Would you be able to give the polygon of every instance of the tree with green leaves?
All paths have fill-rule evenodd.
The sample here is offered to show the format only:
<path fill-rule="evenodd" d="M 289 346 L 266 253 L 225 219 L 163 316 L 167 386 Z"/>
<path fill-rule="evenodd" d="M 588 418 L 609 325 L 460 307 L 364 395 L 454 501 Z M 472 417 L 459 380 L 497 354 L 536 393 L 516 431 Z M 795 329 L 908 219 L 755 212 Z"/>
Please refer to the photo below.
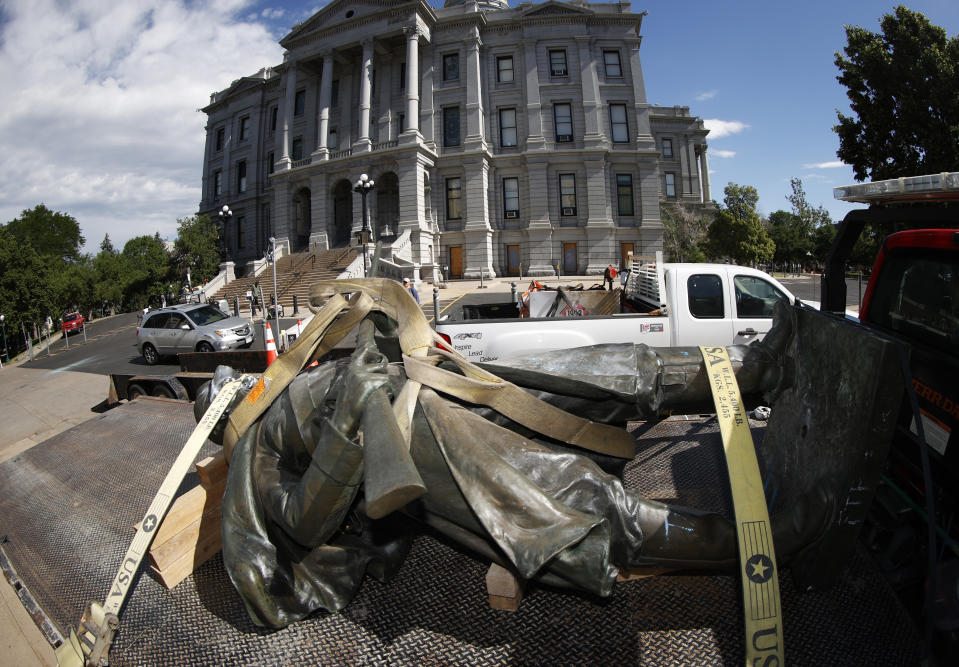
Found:
<path fill-rule="evenodd" d="M 42 203 L 32 209 L 24 210 L 19 217 L 9 222 L 5 227 L 21 245 L 30 245 L 41 256 L 69 262 L 79 260 L 82 246 L 85 242 L 76 219 L 65 213 L 53 212 Z"/>
<path fill-rule="evenodd" d="M 664 229 L 664 254 L 669 262 L 704 262 L 706 258 L 700 246 L 705 237 L 712 213 L 700 205 L 695 207 L 680 203 L 675 204 L 661 204 L 660 211 Z"/>
<path fill-rule="evenodd" d="M 728 259 L 738 264 L 751 264 L 770 261 L 773 257 L 775 249 L 774 243 L 764 228 L 757 209 L 759 196 L 755 188 L 751 186 L 741 186 L 731 182 L 724 188 L 724 204 L 720 206 L 709 226 L 706 244 L 708 254 L 717 259 Z"/>
<path fill-rule="evenodd" d="M 874 180 L 955 170 L 959 162 L 959 97 L 956 93 L 956 83 L 959 78 L 959 37 L 948 38 L 945 30 L 934 25 L 922 14 L 900 5 L 880 19 L 881 34 L 856 26 L 846 26 L 847 43 L 842 54 L 836 53 L 835 62 L 840 72 L 837 80 L 847 88 L 852 116 L 837 112 L 839 123 L 833 128 L 839 137 L 838 157 L 852 166 L 857 180 Z"/>
<path fill-rule="evenodd" d="M 817 268 L 824 266 L 837 232 L 836 226 L 830 224 L 821 226 L 814 230 L 812 238 L 812 252 L 818 263 Z"/>
<path fill-rule="evenodd" d="M 157 232 L 154 236 L 146 235 L 132 238 L 125 244 L 122 253 L 123 261 L 120 266 L 124 285 L 125 307 L 137 309 L 151 303 L 159 305 L 161 295 L 167 293 L 173 278 L 171 258 Z"/>
<path fill-rule="evenodd" d="M 825 261 L 825 257 L 815 257 L 813 239 L 815 230 L 824 225 L 832 225 L 831 216 L 823 206 L 816 207 L 809 204 L 801 179 L 793 177 L 790 182 L 791 192 L 785 197 L 791 204 L 791 212 L 779 210 L 769 216 L 768 232 L 776 246 L 773 261 L 778 264 L 787 264 L 808 266 L 814 258 L 821 262 Z"/>
<path fill-rule="evenodd" d="M 59 305 L 53 279 L 56 272 L 50 259 L 43 257 L 29 244 L 24 244 L 5 226 L 0 226 L 0 267 L 4 267 L 0 275 L 0 313 L 4 313 L 11 355 L 26 348 L 19 333 L 24 327 L 31 337 L 35 322 L 43 322 L 48 315 L 55 317 L 59 314 Z"/>
<path fill-rule="evenodd" d="M 775 246 L 773 261 L 776 265 L 796 265 L 806 263 L 806 252 L 811 251 L 811 237 L 803 234 L 801 220 L 793 213 L 781 209 L 771 213 L 768 219 L 767 231 Z"/>
<path fill-rule="evenodd" d="M 186 272 L 189 266 L 192 281 L 195 286 L 213 278 L 219 271 L 218 231 L 216 226 L 206 214 L 178 219 L 178 236 L 174 243 L 173 262 L 181 284 L 185 282 Z"/>

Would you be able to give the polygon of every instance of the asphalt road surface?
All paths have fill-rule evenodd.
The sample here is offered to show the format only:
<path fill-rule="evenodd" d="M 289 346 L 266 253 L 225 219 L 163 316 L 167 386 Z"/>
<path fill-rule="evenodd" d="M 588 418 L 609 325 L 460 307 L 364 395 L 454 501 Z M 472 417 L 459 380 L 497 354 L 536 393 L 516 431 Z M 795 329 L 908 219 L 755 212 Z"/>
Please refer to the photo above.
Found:
<path fill-rule="evenodd" d="M 34 348 L 34 359 L 23 364 L 23 368 L 55 369 L 102 374 L 163 374 L 179 370 L 179 363 L 176 357 L 164 357 L 157 366 L 149 367 L 136 349 L 136 331 L 139 321 L 137 313 L 126 313 L 87 322 L 85 333 L 72 334 L 66 341 L 55 336 L 49 347 L 45 341 Z M 265 350 L 264 339 L 259 323 L 257 323 L 257 338 L 249 350 Z M 281 318 L 281 326 L 295 324 L 295 320 L 285 321 Z"/>
<path fill-rule="evenodd" d="M 141 374 L 162 374 L 180 369 L 176 357 L 163 358 L 157 366 L 149 367 L 136 349 L 136 331 L 139 321 L 137 313 L 125 313 L 115 316 L 102 318 L 87 323 L 85 333 L 72 334 L 67 341 L 55 337 L 49 348 L 45 342 L 34 348 L 34 359 L 23 364 L 24 368 L 59 369 L 108 375 L 112 373 Z M 819 301 L 821 284 L 818 276 L 806 276 L 778 279 L 800 299 Z M 475 290 L 464 297 L 461 303 L 479 303 L 509 300 L 508 286 L 503 293 L 492 290 Z M 857 310 L 866 284 L 854 278 L 847 280 L 847 304 L 850 309 Z M 256 340 L 250 349 L 261 350 L 265 348 L 262 330 L 258 323 Z M 424 298 L 424 309 L 432 316 L 432 303 Z M 295 324 L 295 320 L 281 320 L 281 328 Z M 519 288 L 528 284 L 517 279 Z"/>

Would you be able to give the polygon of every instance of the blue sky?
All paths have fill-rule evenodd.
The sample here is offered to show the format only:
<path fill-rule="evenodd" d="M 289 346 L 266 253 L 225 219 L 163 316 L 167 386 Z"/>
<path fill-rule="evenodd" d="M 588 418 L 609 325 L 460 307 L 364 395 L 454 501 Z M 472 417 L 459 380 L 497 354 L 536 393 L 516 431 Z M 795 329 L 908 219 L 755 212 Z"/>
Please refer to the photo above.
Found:
<path fill-rule="evenodd" d="M 107 232 L 117 248 L 134 236 L 159 232 L 162 238 L 176 238 L 176 219 L 193 215 L 199 204 L 205 116 L 196 111 L 207 103 L 211 92 L 227 87 L 232 80 L 283 60 L 277 40 L 327 3 L 289 0 L 2 0 L 0 7 L 0 84 L 5 96 L 0 111 L 0 223 L 39 203 L 75 216 L 87 241 L 86 250 L 94 253 Z M 836 162 L 835 110 L 848 108 L 844 89 L 835 81 L 834 53 L 845 45 L 844 24 L 855 24 L 878 32 L 878 19 L 897 3 L 872 0 L 808 0 L 803 3 L 748 0 L 633 1 L 634 12 L 646 11 L 641 52 L 648 98 L 654 104 L 687 106 L 712 129 L 709 136 L 712 197 L 720 201 L 727 182 L 757 187 L 763 214 L 786 208 L 790 177 L 801 177 L 811 203 L 825 206 L 837 220 L 851 207 L 832 199 L 832 187 L 854 181 L 851 169 Z M 923 13 L 951 36 L 959 33 L 959 0 L 918 0 L 906 5 Z"/>
<path fill-rule="evenodd" d="M 727 182 L 756 186 L 760 196 L 759 207 L 765 215 L 788 207 L 789 179 L 801 177 L 810 203 L 824 206 L 836 221 L 855 206 L 833 200 L 832 187 L 855 182 L 851 167 L 840 164 L 836 155 L 839 140 L 831 128 L 837 122 L 836 109 L 849 113 L 846 89 L 837 82 L 834 54 L 846 45 L 844 25 L 857 25 L 879 33 L 879 18 L 900 3 L 871 0 L 809 0 L 805 2 L 708 0 L 683 2 L 646 2 L 641 51 L 648 99 L 653 104 L 689 106 L 692 114 L 703 118 L 711 129 L 708 139 L 712 198 L 721 202 Z M 945 29 L 949 37 L 959 33 L 959 0 L 924 0 L 901 3 L 926 15 L 932 23 Z M 641 3 L 633 2 L 634 11 L 641 11 Z"/>

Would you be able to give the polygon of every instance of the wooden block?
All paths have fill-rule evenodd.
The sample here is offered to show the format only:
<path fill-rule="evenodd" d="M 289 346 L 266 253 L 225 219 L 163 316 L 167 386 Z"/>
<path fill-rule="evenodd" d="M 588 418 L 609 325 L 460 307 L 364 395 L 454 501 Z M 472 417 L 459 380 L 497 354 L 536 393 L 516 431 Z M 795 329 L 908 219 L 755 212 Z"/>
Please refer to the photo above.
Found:
<path fill-rule="evenodd" d="M 199 543 L 210 541 L 210 536 L 214 535 L 219 542 L 221 531 L 220 527 L 221 507 L 218 505 L 210 511 L 161 543 L 152 544 L 149 554 L 151 565 L 162 571 L 186 554 L 195 552 Z"/>
<path fill-rule="evenodd" d="M 621 570 L 617 577 L 617 582 L 623 582 L 667 574 L 676 570 L 658 568 L 636 568 L 627 570 Z"/>
<path fill-rule="evenodd" d="M 486 575 L 486 582 L 490 608 L 508 611 L 515 611 L 522 600 L 524 593 L 524 584 L 510 572 L 496 563 L 492 563 Z"/>
<path fill-rule="evenodd" d="M 220 530 L 216 530 L 207 535 L 196 544 L 195 550 L 184 554 L 163 570 L 151 566 L 152 569 L 166 588 L 171 589 L 190 575 L 198 567 L 218 552 L 221 548 Z"/>
<path fill-rule="evenodd" d="M 153 541 L 154 548 L 168 540 L 208 512 L 221 504 L 225 485 L 225 479 L 211 487 L 207 488 L 201 485 L 189 490 L 174 501 L 163 521 L 158 529 Z"/>
<path fill-rule="evenodd" d="M 226 479 L 228 468 L 223 448 L 214 456 L 206 458 L 196 463 L 195 467 L 202 485 L 209 488 L 214 486 L 219 482 Z"/>

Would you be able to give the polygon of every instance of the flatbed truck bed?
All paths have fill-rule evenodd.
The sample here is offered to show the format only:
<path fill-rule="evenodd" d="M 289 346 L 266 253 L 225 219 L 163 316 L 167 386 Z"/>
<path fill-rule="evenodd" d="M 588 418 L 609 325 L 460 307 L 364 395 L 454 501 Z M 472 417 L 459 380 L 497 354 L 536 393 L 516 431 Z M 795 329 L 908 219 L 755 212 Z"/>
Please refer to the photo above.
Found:
<path fill-rule="evenodd" d="M 493 664 L 743 664 L 744 642 L 737 578 L 731 575 L 666 575 L 619 582 L 610 598 L 600 599 L 532 585 L 515 613 L 490 609 L 484 583 L 488 563 L 422 530 L 396 579 L 384 584 L 368 576 L 354 601 L 339 613 L 318 613 L 279 632 L 253 626 L 217 555 L 171 591 L 166 589 L 144 569 L 123 612 L 111 659 L 115 664 Z M 102 598 L 142 514 L 194 424 L 191 405 L 185 402 L 142 398 L 121 405 L 36 446 L 0 466 L 0 536 L 0 557 L 6 574 L 54 645 L 74 626 L 88 600 Z M 831 589 L 809 593 L 797 591 L 786 571 L 781 581 L 786 661 L 796 664 L 917 664 L 920 639 L 870 555 L 860 546 Z M 638 453 L 623 471 L 624 484 L 648 497 L 713 511 L 730 512 L 727 486 L 717 475 L 722 469 L 722 447 L 715 419 L 695 416 L 635 429 Z M 755 437 L 762 437 L 763 423 L 752 423 Z M 179 492 L 198 483 L 191 474 Z M 216 452 L 209 442 L 200 457 Z"/>

